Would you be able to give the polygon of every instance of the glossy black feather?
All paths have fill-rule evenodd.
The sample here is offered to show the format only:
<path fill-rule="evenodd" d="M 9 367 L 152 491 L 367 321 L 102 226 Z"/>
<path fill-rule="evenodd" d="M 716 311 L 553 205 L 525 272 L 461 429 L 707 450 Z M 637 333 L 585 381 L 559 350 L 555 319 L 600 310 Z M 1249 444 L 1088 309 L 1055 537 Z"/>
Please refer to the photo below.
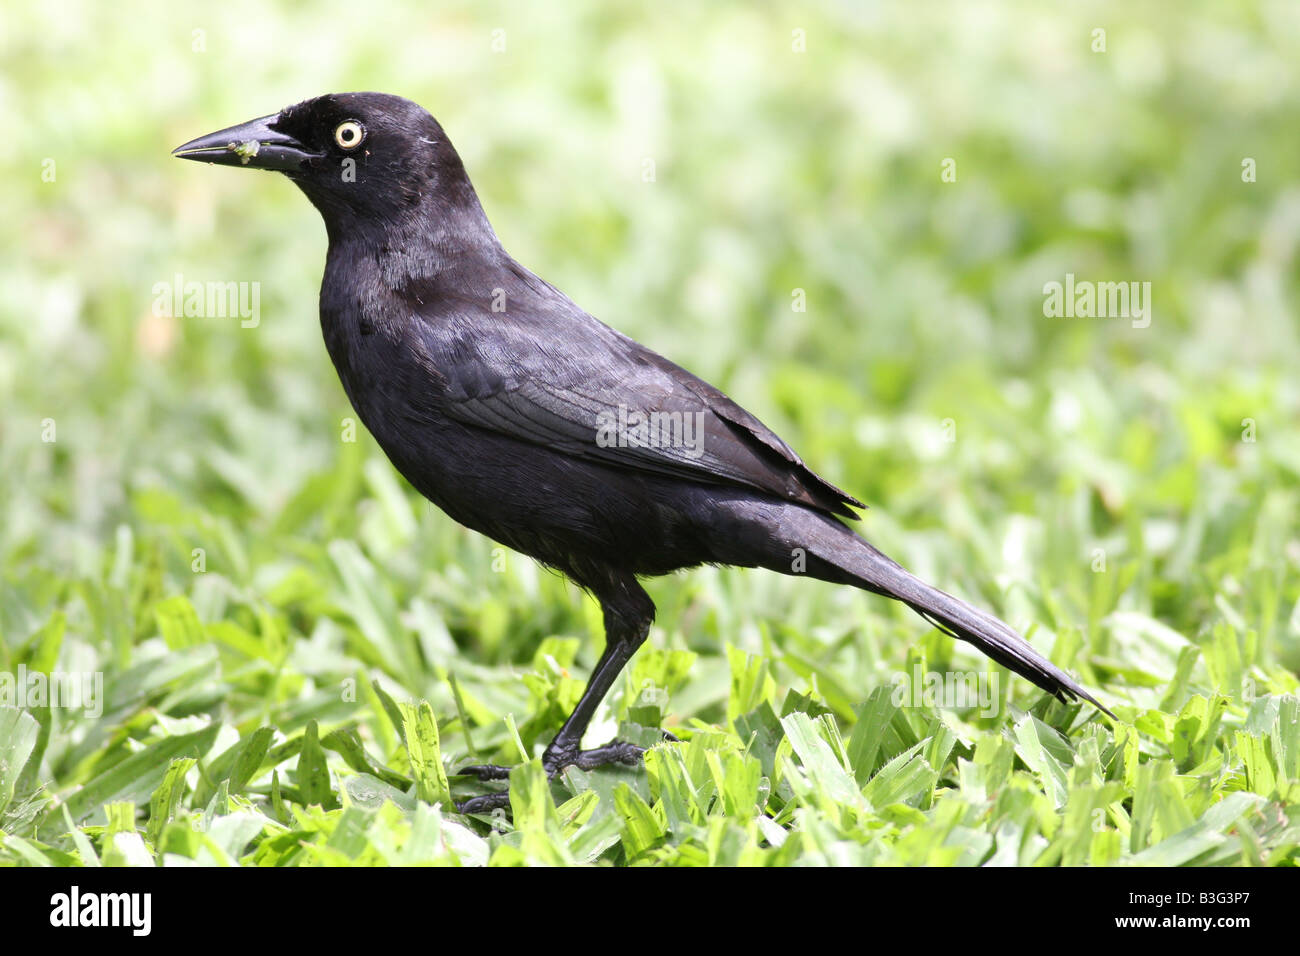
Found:
<path fill-rule="evenodd" d="M 785 442 L 717 388 L 600 322 L 507 255 L 488 222 L 459 157 L 439 124 L 416 103 L 382 94 L 339 94 L 306 101 L 267 119 L 279 169 L 299 154 L 307 158 L 287 173 L 321 212 L 330 240 L 319 311 L 326 346 L 353 407 L 397 468 L 418 490 L 458 521 L 571 576 L 601 600 L 609 643 L 581 702 L 545 755 L 550 769 L 581 760 L 577 744 L 595 706 L 646 634 L 655 609 L 636 579 L 706 563 L 760 567 L 845 583 L 902 601 L 928 620 L 1062 699 L 1094 699 L 999 620 L 915 578 L 843 524 L 862 503 L 815 475 Z M 623 412 L 693 422 L 676 442 L 627 443 L 603 426 Z M 366 136 L 356 148 L 341 149 L 331 137 L 342 122 L 362 123 Z"/>

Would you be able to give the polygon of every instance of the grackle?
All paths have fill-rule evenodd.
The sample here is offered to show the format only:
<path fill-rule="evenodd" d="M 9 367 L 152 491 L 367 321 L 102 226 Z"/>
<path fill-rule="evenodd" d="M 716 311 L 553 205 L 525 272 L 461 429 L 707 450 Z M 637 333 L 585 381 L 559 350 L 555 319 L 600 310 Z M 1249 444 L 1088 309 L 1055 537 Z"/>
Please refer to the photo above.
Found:
<path fill-rule="evenodd" d="M 784 441 L 715 387 L 595 319 L 505 252 L 487 219 L 460 159 L 438 121 L 409 99 L 375 93 L 325 95 L 186 143 L 174 151 L 179 158 L 282 172 L 303 191 L 324 218 L 329 246 L 319 302 L 324 341 L 352 406 L 399 472 L 452 519 L 567 575 L 600 602 L 607 643 L 577 706 L 542 755 L 547 772 L 639 761 L 643 749 L 619 740 L 585 751 L 579 747 L 595 709 L 648 633 L 656 609 L 637 579 L 705 564 L 759 567 L 847 584 L 903 602 L 937 628 L 964 641 L 1061 700 L 1096 700 L 1001 621 L 919 580 L 848 527 L 861 503 L 814 473 Z M 459 805 L 468 814 L 507 805 L 507 791 L 493 791 Z M 460 770 L 483 780 L 506 779 L 509 768 L 485 764 Z"/>

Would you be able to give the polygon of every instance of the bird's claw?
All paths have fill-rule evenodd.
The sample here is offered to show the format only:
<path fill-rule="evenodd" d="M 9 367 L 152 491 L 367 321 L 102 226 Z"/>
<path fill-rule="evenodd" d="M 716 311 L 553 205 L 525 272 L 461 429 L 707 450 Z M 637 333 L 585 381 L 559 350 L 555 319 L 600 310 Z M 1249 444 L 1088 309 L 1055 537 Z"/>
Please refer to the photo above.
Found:
<path fill-rule="evenodd" d="M 543 766 L 550 777 L 555 777 L 568 766 L 575 766 L 584 771 L 615 763 L 634 765 L 644 756 L 645 748 L 625 741 L 615 740 L 600 747 L 584 751 L 555 752 L 543 755 Z"/>
<path fill-rule="evenodd" d="M 550 780 L 558 777 L 566 767 L 575 766 L 585 771 L 612 764 L 635 765 L 645 755 L 645 748 L 626 741 L 615 740 L 600 747 L 589 750 L 549 750 L 542 756 L 543 766 Z M 457 805 L 457 810 L 464 814 L 484 813 L 509 806 L 509 791 L 503 790 L 471 798 Z M 511 768 L 499 765 L 484 764 L 462 767 L 457 774 L 477 777 L 480 781 L 502 780 L 508 778 Z M 667 731 L 662 731 L 665 740 L 678 741 L 676 737 Z"/>
<path fill-rule="evenodd" d="M 487 764 L 482 765 L 472 765 L 464 767 L 457 771 L 457 775 L 468 776 L 473 776 L 483 781 L 507 779 L 511 768 L 506 766 Z"/>
<path fill-rule="evenodd" d="M 486 813 L 491 813 L 496 810 L 509 807 L 509 793 L 507 789 L 474 797 L 455 805 L 457 812 L 466 815 Z"/>

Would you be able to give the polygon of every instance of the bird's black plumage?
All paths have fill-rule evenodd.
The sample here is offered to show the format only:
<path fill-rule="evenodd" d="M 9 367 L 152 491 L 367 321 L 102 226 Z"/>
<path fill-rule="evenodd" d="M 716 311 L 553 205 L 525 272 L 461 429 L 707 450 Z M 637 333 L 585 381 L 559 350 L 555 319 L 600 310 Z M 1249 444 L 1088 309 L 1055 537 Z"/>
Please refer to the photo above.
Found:
<path fill-rule="evenodd" d="M 914 577 L 843 524 L 862 504 L 811 471 L 784 441 L 719 390 L 597 320 L 509 256 L 491 228 L 459 157 L 436 119 L 408 100 L 375 92 L 323 96 L 187 144 L 175 151 L 186 158 L 282 171 L 299 186 L 324 217 L 330 244 L 320 295 L 320 319 L 328 351 L 357 413 L 402 475 L 453 519 L 569 575 L 601 601 L 608 644 L 581 702 L 543 756 L 548 769 L 634 759 L 640 750 L 617 742 L 593 751 L 579 751 L 581 735 L 614 678 L 648 633 L 655 608 L 636 579 L 707 563 L 763 567 L 852 585 L 902 601 L 937 626 L 1062 699 L 1093 698 L 1003 623 Z M 470 811 L 501 803 L 500 794 L 470 801 Z M 503 767 L 468 768 L 486 779 L 505 775 Z"/>

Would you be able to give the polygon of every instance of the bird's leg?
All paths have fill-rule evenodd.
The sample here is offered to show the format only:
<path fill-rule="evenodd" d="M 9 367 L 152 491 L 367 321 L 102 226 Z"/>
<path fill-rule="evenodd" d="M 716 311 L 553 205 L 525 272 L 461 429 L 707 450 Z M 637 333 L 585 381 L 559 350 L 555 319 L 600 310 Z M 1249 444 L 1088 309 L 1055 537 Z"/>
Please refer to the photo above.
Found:
<path fill-rule="evenodd" d="M 597 708 L 624 667 L 647 637 L 655 606 L 633 577 L 621 583 L 614 600 L 597 591 L 602 604 L 606 634 L 606 646 L 578 703 L 542 756 L 543 765 L 549 776 L 555 777 L 568 765 L 587 770 L 613 763 L 634 765 L 644 753 L 644 748 L 619 740 L 585 751 L 579 749 L 582 738 Z M 461 812 L 480 812 L 508 804 L 508 794 L 501 792 L 474 798 L 461 805 Z M 459 774 L 476 776 L 481 780 L 507 779 L 510 768 L 497 765 L 478 765 L 461 768 Z"/>
<path fill-rule="evenodd" d="M 616 762 L 635 764 L 644 752 L 643 748 L 618 740 L 592 750 L 580 751 L 579 746 L 595 711 L 624 667 L 648 636 L 651 617 L 629 622 L 607 608 L 604 613 L 607 645 L 579 702 L 543 754 L 543 765 L 549 774 L 556 774 L 566 766 L 575 765 L 584 770 Z"/>
<path fill-rule="evenodd" d="M 607 644 L 578 703 L 543 755 L 543 765 L 549 774 L 555 774 L 569 763 L 559 764 L 557 757 L 577 751 L 577 746 L 596 709 L 632 653 L 620 653 L 623 649 L 622 643 L 610 636 L 607 628 Z M 463 767 L 458 772 L 463 775 L 471 775 L 483 780 L 507 779 L 511 768 L 503 765 L 488 764 Z"/>

